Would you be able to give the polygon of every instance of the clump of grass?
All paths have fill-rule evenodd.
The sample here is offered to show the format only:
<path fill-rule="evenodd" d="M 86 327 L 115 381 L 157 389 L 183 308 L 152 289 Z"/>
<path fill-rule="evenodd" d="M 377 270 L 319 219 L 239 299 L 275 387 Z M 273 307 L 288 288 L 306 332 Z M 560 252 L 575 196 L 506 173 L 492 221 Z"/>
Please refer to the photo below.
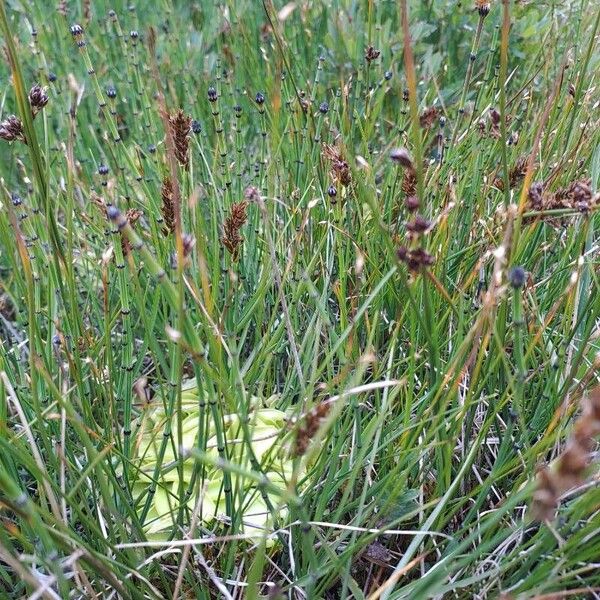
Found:
<path fill-rule="evenodd" d="M 0 106 L 0 279 L 0 585 L 11 597 L 234 598 L 477 598 L 594 597 L 598 589 L 598 328 L 600 305 L 597 274 L 600 137 L 596 96 L 600 15 L 592 2 L 317 2 L 143 3 L 122 9 L 99 2 L 61 3 L 54 11 L 34 0 L 19 7 L 0 3 L 0 27 L 6 48 L 0 68 L 4 86 Z"/>

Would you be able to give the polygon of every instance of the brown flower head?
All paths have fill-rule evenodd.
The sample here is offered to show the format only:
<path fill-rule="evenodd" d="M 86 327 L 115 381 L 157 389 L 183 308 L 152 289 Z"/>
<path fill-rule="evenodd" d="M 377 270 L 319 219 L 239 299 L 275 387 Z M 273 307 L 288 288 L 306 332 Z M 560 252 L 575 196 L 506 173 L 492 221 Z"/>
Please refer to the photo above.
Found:
<path fill-rule="evenodd" d="M 187 168 L 189 161 L 189 140 L 192 118 L 185 114 L 181 108 L 174 114 L 169 116 L 169 124 L 174 146 L 175 155 L 180 165 Z"/>
<path fill-rule="evenodd" d="M 43 109 L 48 102 L 48 96 L 44 88 L 37 84 L 30 89 L 28 97 L 29 101 L 32 111 L 33 116 L 35 117 L 37 113 Z"/>
<path fill-rule="evenodd" d="M 431 222 L 421 215 L 416 215 L 413 220 L 406 224 L 406 229 L 410 232 L 414 234 L 418 234 L 425 233 L 432 226 Z"/>
<path fill-rule="evenodd" d="M 437 120 L 438 112 L 437 108 L 433 107 L 429 107 L 420 115 L 419 120 L 420 126 L 425 129 L 430 129 L 434 124 Z"/>
<path fill-rule="evenodd" d="M 367 62 L 369 64 L 380 56 L 380 51 L 376 50 L 373 46 L 369 45 L 365 51 L 365 59 Z"/>
<path fill-rule="evenodd" d="M 301 422 L 297 430 L 295 443 L 293 453 L 296 456 L 301 456 L 305 454 L 309 447 L 311 441 L 325 420 L 330 411 L 331 405 L 326 402 L 322 402 L 317 405 L 301 419 Z"/>
<path fill-rule="evenodd" d="M 246 211 L 248 204 L 246 200 L 232 205 L 230 215 L 226 218 L 223 229 L 222 243 L 232 256 L 234 260 L 237 260 L 243 239 L 240 234 L 240 231 L 247 219 Z"/>
<path fill-rule="evenodd" d="M 475 8 L 478 12 L 481 17 L 484 18 L 489 14 L 491 7 L 491 2 L 488 0 L 475 0 Z"/>
<path fill-rule="evenodd" d="M 528 191 L 528 198 L 530 206 L 535 210 L 540 210 L 543 205 L 543 195 L 544 187 L 543 182 L 538 181 L 533 183 L 530 187 Z"/>
<path fill-rule="evenodd" d="M 161 210 L 164 223 L 163 232 L 166 235 L 175 230 L 175 219 L 174 196 L 174 191 L 173 184 L 169 176 L 165 176 L 162 183 L 161 192 L 162 201 Z"/>
<path fill-rule="evenodd" d="M 400 261 L 405 263 L 411 272 L 415 273 L 419 272 L 435 263 L 435 259 L 423 248 L 419 247 L 411 250 L 405 246 L 400 246 L 397 250 L 397 256 Z"/>
<path fill-rule="evenodd" d="M 10 142 L 17 140 L 25 142 L 25 139 L 22 122 L 14 115 L 10 115 L 9 117 L 0 123 L 0 139 Z"/>
<path fill-rule="evenodd" d="M 414 169 L 413 161 L 407 149 L 402 147 L 393 149 L 390 153 L 390 159 L 404 168 L 412 170 Z"/>
<path fill-rule="evenodd" d="M 131 227 L 138 221 L 142 214 L 141 210 L 133 209 L 129 209 L 125 215 L 127 222 Z M 124 234 L 121 238 L 121 245 L 122 251 L 124 256 L 126 256 L 131 252 L 132 248 L 131 243 L 127 237 Z"/>
<path fill-rule="evenodd" d="M 331 168 L 330 175 L 333 180 L 340 183 L 344 186 L 348 186 L 351 182 L 352 178 L 348 162 L 346 160 L 341 150 L 336 146 L 324 144 L 322 155 L 331 162 Z"/>

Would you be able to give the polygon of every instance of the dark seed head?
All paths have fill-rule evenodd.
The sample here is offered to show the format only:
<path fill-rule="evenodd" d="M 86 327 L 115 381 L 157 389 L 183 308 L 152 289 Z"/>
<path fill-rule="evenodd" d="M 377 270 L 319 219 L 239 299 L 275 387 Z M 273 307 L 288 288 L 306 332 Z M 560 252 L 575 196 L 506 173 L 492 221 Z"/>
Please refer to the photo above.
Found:
<path fill-rule="evenodd" d="M 112 99 L 116 98 L 117 93 L 115 88 L 113 86 L 109 86 L 106 90 L 106 95 L 107 93 L 108 98 Z"/>
<path fill-rule="evenodd" d="M 523 267 L 519 266 L 514 266 L 509 272 L 508 276 L 508 280 L 511 286 L 515 289 L 519 289 L 523 287 L 525 283 L 526 279 L 526 273 Z"/>
<path fill-rule="evenodd" d="M 130 38 L 134 40 L 138 39 L 139 38 L 139 34 L 138 31 L 134 30 L 131 30 L 130 33 Z"/>
<path fill-rule="evenodd" d="M 201 124 L 198 120 L 194 119 L 191 124 L 191 128 L 193 133 L 196 134 L 200 134 L 202 130 L 201 125 Z"/>
<path fill-rule="evenodd" d="M 24 141 L 23 125 L 19 118 L 14 115 L 10 115 L 9 117 L 0 123 L 0 139 L 10 142 L 18 139 Z"/>
<path fill-rule="evenodd" d="M 55 82 L 57 78 L 56 74 L 52 72 L 49 72 L 48 74 L 48 78 L 49 82 Z"/>
<path fill-rule="evenodd" d="M 392 71 L 389 70 L 385 72 L 384 75 L 385 80 L 388 81 L 393 77 L 393 75 Z"/>
<path fill-rule="evenodd" d="M 397 254 L 398 258 L 402 261 L 406 260 L 407 256 L 408 256 L 409 252 L 408 248 L 405 246 L 399 246 L 397 250 Z"/>
<path fill-rule="evenodd" d="M 263 93 L 259 92 L 257 92 L 255 98 L 255 102 L 259 105 L 260 105 L 264 104 L 265 100 L 265 97 Z"/>
<path fill-rule="evenodd" d="M 321 103 L 319 107 L 319 112 L 320 110 L 321 114 L 327 114 L 327 113 L 329 110 L 329 104 L 325 101 Z"/>
<path fill-rule="evenodd" d="M 406 226 L 407 230 L 413 233 L 423 233 L 428 230 L 431 226 L 431 222 L 427 220 L 427 219 L 420 215 L 416 215 L 413 221 L 407 223 Z"/>
<path fill-rule="evenodd" d="M 156 151 L 156 146 L 152 144 L 148 146 L 148 151 L 150 154 L 154 154 Z"/>
<path fill-rule="evenodd" d="M 110 18 L 115 18 L 116 16 L 116 12 L 112 9 L 110 10 L 109 10 L 108 14 Z"/>
<path fill-rule="evenodd" d="M 107 175 L 109 172 L 109 167 L 103 164 L 100 164 L 98 168 L 98 173 L 103 176 Z"/>
<path fill-rule="evenodd" d="M 82 27 L 78 24 L 73 24 L 70 29 L 71 33 L 74 37 L 77 37 L 83 35 L 84 31 Z"/>
<path fill-rule="evenodd" d="M 411 156 L 406 148 L 395 148 L 390 152 L 390 156 L 391 160 L 397 163 L 404 168 L 413 169 L 413 164 Z"/>
<path fill-rule="evenodd" d="M 544 186 L 543 182 L 537 181 L 530 186 L 528 193 L 528 198 L 533 209 L 538 210 L 542 208 L 543 204 L 543 198 Z"/>
<path fill-rule="evenodd" d="M 234 110 L 236 114 L 236 116 L 240 116 L 242 112 L 242 107 L 238 104 L 234 106 Z"/>
<path fill-rule="evenodd" d="M 30 105 L 35 113 L 40 110 L 48 103 L 48 97 L 44 89 L 40 85 L 36 84 L 30 89 L 28 97 Z"/>
<path fill-rule="evenodd" d="M 118 219 L 119 218 L 121 214 L 119 210 L 116 206 L 112 205 L 108 206 L 107 207 L 106 212 L 107 216 L 109 219 L 114 221 Z"/>
<path fill-rule="evenodd" d="M 218 96 L 217 93 L 216 89 L 212 86 L 210 88 L 209 86 L 207 93 L 208 99 L 210 103 L 216 102 Z"/>
<path fill-rule="evenodd" d="M 487 0 L 476 0 L 475 5 L 476 3 L 476 8 L 481 18 L 484 18 L 489 14 L 490 10 L 490 2 Z"/>
<path fill-rule="evenodd" d="M 335 186 L 329 186 L 328 190 L 327 194 L 328 192 L 329 197 L 335 197 L 337 194 L 337 188 L 336 190 Z"/>
<path fill-rule="evenodd" d="M 12 201 L 12 204 L 15 206 L 20 206 L 22 203 L 22 201 L 19 195 L 15 193 L 13 193 L 11 197 Z"/>
<path fill-rule="evenodd" d="M 380 55 L 380 51 L 375 49 L 373 46 L 368 46 L 366 50 L 365 49 L 365 53 L 364 57 L 368 64 L 377 59 Z"/>
<path fill-rule="evenodd" d="M 411 213 L 419 208 L 420 204 L 418 197 L 414 195 L 412 195 L 405 198 L 405 206 Z"/>

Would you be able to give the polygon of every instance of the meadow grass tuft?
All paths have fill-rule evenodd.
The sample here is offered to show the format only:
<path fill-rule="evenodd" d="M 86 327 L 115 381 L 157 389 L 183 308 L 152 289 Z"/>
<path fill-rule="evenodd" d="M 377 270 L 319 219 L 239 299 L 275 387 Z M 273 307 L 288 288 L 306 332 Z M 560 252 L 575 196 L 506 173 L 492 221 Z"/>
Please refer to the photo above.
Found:
<path fill-rule="evenodd" d="M 1 1 L 0 193 L 0 595 L 7 598 L 343 598 L 595 598 L 600 596 L 600 380 L 599 212 L 600 200 L 600 12 L 594 0 L 497 1 L 403 0 L 265 0 L 94 2 Z"/>

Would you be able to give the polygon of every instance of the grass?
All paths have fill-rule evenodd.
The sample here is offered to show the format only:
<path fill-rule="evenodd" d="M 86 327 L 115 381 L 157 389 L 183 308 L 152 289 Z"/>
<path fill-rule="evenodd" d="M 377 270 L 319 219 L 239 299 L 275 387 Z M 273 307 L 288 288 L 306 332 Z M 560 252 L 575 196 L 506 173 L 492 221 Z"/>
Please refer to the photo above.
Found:
<path fill-rule="evenodd" d="M 600 121 L 598 108 L 600 15 L 593 0 L 489 3 L 430 1 L 208 2 L 58 3 L 12 1 L 0 4 L 0 24 L 6 51 L 0 66 L 2 122 L 14 113 L 21 126 L 2 123 L 0 176 L 0 590 L 5 598 L 551 598 L 595 598 L 600 592 L 600 498 L 595 437 L 600 433 L 598 378 Z M 47 104 L 28 92 L 36 82 L 46 89 Z"/>

